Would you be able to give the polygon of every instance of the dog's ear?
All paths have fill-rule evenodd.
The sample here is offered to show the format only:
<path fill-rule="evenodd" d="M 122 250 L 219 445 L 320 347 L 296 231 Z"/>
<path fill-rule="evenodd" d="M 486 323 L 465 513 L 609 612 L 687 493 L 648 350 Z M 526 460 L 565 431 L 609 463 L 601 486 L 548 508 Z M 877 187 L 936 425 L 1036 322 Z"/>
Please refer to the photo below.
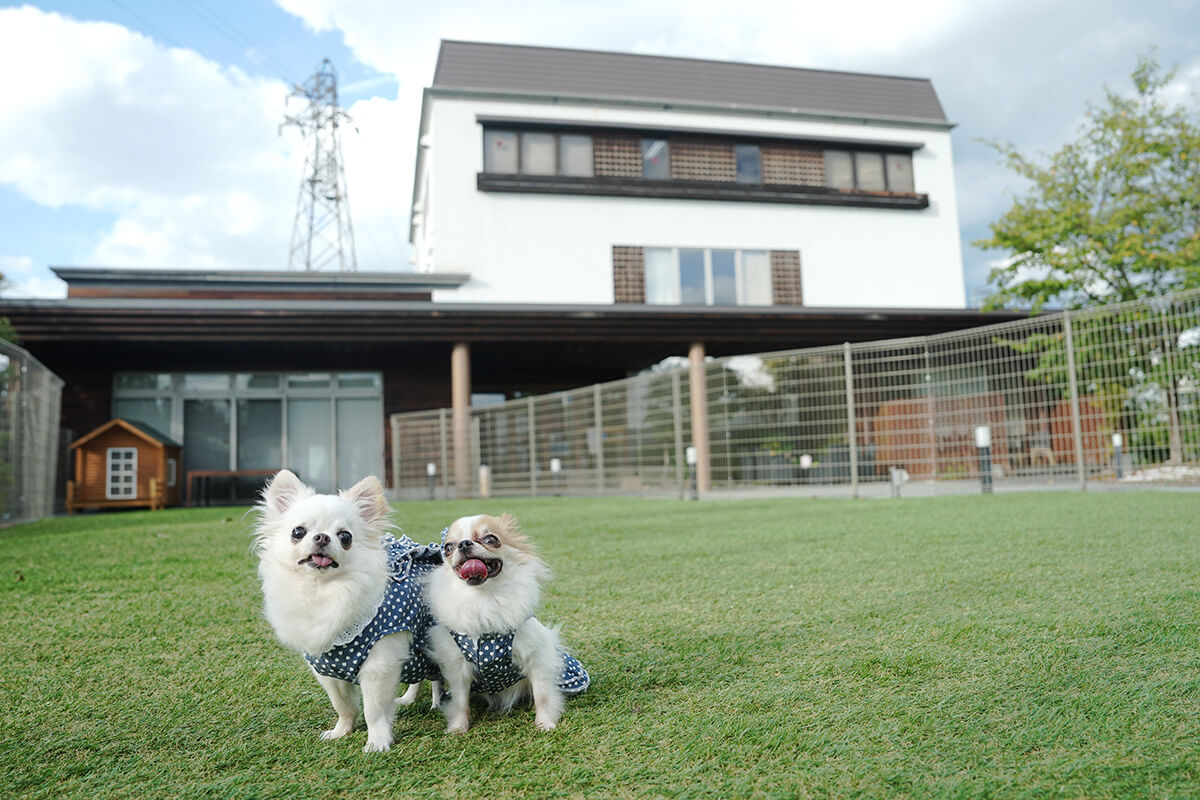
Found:
<path fill-rule="evenodd" d="M 360 515 L 368 526 L 373 528 L 386 527 L 386 520 L 390 515 L 391 509 L 387 502 L 383 487 L 374 475 L 363 479 L 349 489 L 341 492 L 341 496 L 355 505 Z"/>
<path fill-rule="evenodd" d="M 503 512 L 499 518 L 499 521 L 502 527 L 509 533 L 515 533 L 519 531 L 519 527 L 518 522 L 514 515 L 508 512 Z"/>
<path fill-rule="evenodd" d="M 305 485 L 292 471 L 284 469 L 277 473 L 263 491 L 263 500 L 262 505 L 269 514 L 278 516 L 283 514 L 297 502 L 313 495 L 315 490 Z"/>

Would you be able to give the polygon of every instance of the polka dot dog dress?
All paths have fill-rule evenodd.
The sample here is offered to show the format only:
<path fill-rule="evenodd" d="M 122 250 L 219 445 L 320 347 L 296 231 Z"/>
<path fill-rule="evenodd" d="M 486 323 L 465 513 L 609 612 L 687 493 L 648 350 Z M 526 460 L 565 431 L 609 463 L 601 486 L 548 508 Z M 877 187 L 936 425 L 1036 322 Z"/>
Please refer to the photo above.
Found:
<path fill-rule="evenodd" d="M 374 645 L 384 636 L 403 631 L 412 632 L 413 638 L 410 659 L 403 665 L 400 680 L 406 683 L 440 679 L 439 669 L 426 654 L 425 635 L 432 622 L 423 594 L 423 576 L 439 566 L 442 560 L 440 547 L 436 545 L 420 546 L 404 535 L 398 538 L 386 534 L 383 543 L 388 559 L 389 582 L 384 596 L 373 617 L 364 623 L 336 638 L 331 649 L 316 656 L 305 653 L 304 658 L 318 674 L 358 684 L 359 671 Z"/>
<path fill-rule="evenodd" d="M 472 693 L 496 694 L 522 680 L 524 676 L 512 660 L 513 643 L 515 632 L 484 634 L 477 639 L 451 630 L 450 633 L 465 658 L 475 667 L 471 689 Z M 590 684 L 590 677 L 579 661 L 565 651 L 560 651 L 563 661 L 563 668 L 559 680 L 559 687 L 567 696 L 582 693 Z"/>

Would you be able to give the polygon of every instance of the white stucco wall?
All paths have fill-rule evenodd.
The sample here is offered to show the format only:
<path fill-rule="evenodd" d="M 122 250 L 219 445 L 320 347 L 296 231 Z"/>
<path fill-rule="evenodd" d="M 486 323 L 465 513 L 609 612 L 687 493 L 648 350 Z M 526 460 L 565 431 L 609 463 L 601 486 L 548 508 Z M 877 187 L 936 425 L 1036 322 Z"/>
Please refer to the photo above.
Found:
<path fill-rule="evenodd" d="M 471 281 L 456 290 L 434 292 L 435 301 L 517 303 L 613 303 L 612 245 L 800 250 L 805 305 L 852 307 L 963 307 L 964 287 L 949 132 L 942 130 L 679 111 L 486 101 L 430 96 L 423 141 L 429 144 L 420 181 L 425 181 L 424 213 L 415 226 L 414 249 L 417 270 L 470 273 Z M 476 176 L 482 169 L 482 129 L 478 115 L 725 130 L 850 139 L 922 143 L 913 156 L 915 191 L 929 195 L 930 206 L 923 210 L 843 208 L 831 206 L 491 192 L 476 189 Z"/>

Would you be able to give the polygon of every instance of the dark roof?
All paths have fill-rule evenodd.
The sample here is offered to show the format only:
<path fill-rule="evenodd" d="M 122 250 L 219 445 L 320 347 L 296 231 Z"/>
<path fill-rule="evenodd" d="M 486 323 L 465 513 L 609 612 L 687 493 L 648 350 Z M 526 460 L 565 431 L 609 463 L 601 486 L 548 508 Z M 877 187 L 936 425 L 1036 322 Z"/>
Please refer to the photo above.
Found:
<path fill-rule="evenodd" d="M 195 269 L 79 267 L 60 267 L 51 267 L 53 272 L 73 289 L 110 290 L 115 297 L 122 291 L 138 291 L 150 289 L 195 290 L 219 290 L 227 292 L 284 291 L 298 294 L 414 291 L 456 288 L 468 280 L 470 275 L 459 273 L 376 272 L 324 272 L 316 271 Z"/>
<path fill-rule="evenodd" d="M 577 97 L 686 103 L 753 109 L 774 109 L 827 115 L 949 124 L 931 82 L 926 79 L 694 59 L 583 50 L 443 40 L 433 81 L 433 89 L 465 89 Z"/>

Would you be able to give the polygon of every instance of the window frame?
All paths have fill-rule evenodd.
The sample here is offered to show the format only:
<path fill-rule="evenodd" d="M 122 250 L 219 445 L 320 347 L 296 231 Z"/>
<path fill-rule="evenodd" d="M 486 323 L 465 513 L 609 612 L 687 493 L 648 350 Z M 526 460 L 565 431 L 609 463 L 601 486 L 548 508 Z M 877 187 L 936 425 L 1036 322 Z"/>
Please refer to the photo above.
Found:
<path fill-rule="evenodd" d="M 105 480 L 106 494 L 106 500 L 136 500 L 138 496 L 138 447 L 125 447 L 110 447 L 106 449 L 106 476 Z M 126 481 L 114 481 L 114 478 L 126 476 L 131 473 L 133 479 L 126 488 Z M 114 471 L 114 467 L 119 463 L 123 469 Z M 119 490 L 129 488 L 130 494 Z"/>
<path fill-rule="evenodd" d="M 770 307 L 775 305 L 773 288 L 770 284 L 770 251 L 762 248 L 696 247 L 679 247 L 644 246 L 643 251 L 643 265 L 647 264 L 650 260 L 647 256 L 648 251 L 670 252 L 673 269 L 665 270 L 673 276 L 676 285 L 671 287 L 675 296 L 681 298 L 676 302 L 661 303 L 649 301 L 650 294 L 648 277 L 649 271 L 643 266 L 645 305 L 684 307 L 708 307 L 721 308 L 752 307 L 763 308 L 768 306 L 747 303 L 745 253 L 766 253 L 766 278 L 768 282 L 768 292 L 771 298 Z M 684 250 L 699 250 L 703 255 L 704 295 L 705 299 L 703 306 L 685 305 L 682 301 L 683 291 L 680 252 Z M 733 305 L 715 303 L 715 285 L 712 256 L 714 251 L 730 252 L 734 253 L 734 275 L 735 301 Z"/>
<path fill-rule="evenodd" d="M 513 176 L 539 178 L 543 179 L 564 177 L 568 178 L 587 179 L 595 177 L 594 154 L 594 136 L 592 132 L 564 131 L 532 128 L 528 129 L 492 127 L 484 127 L 482 138 L 484 159 L 482 175 L 497 176 Z M 489 134 L 511 134 L 516 137 L 516 165 L 515 172 L 488 172 L 487 167 L 487 140 Z M 575 138 L 586 138 L 591 146 L 592 160 L 590 175 L 580 175 L 570 174 L 563 171 L 562 140 L 564 136 Z M 553 143 L 553 172 L 527 172 L 525 165 L 525 135 L 551 136 Z"/>

